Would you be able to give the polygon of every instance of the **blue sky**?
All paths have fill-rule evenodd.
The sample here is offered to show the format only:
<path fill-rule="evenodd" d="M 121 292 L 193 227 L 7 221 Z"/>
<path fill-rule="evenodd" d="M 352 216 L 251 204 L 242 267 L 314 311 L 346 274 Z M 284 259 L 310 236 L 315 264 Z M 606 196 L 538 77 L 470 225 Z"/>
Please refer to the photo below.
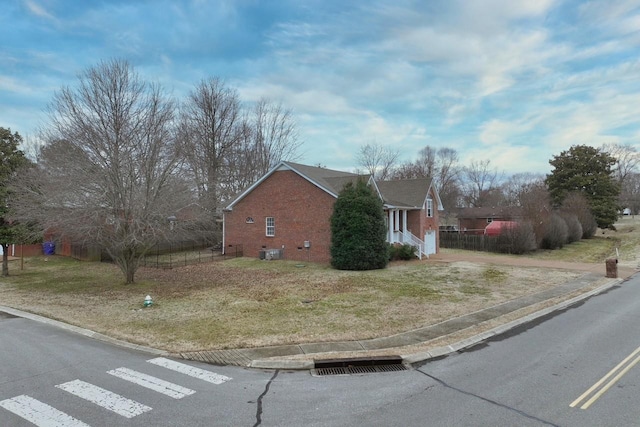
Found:
<path fill-rule="evenodd" d="M 549 173 L 549 159 L 577 143 L 599 147 L 605 142 L 638 145 L 640 130 L 640 0 L 601 1 L 519 0 L 336 1 L 332 0 L 233 1 L 125 0 L 4 0 L 0 5 L 0 125 L 31 137 L 46 120 L 45 110 L 54 92 L 64 85 L 74 85 L 78 73 L 104 59 L 125 58 L 148 80 L 160 83 L 177 98 L 185 96 L 201 79 L 216 75 L 238 90 L 241 99 L 248 104 L 264 96 L 280 102 L 293 110 L 303 144 L 300 162 L 345 170 L 356 168 L 355 154 L 363 144 L 374 143 L 400 149 L 402 160 L 412 160 L 423 146 L 456 148 L 463 162 L 490 159 L 491 165 L 508 174 L 520 172 Z"/>

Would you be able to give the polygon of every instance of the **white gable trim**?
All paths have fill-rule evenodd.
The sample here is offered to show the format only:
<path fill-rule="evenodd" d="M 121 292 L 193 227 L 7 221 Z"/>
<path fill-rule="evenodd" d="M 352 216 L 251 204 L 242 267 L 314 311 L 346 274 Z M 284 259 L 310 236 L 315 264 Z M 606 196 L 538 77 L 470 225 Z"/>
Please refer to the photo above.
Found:
<path fill-rule="evenodd" d="M 368 183 L 368 185 L 373 185 L 374 188 L 380 199 L 381 200 L 384 202 L 384 199 L 382 194 L 380 191 L 374 178 L 372 174 L 369 178 Z"/>
<path fill-rule="evenodd" d="M 433 183 L 431 183 L 428 190 L 427 195 L 422 205 L 426 207 L 426 202 L 428 198 L 430 198 L 432 189 L 435 196 L 435 199 L 437 203 L 437 210 L 440 211 L 444 211 L 444 207 L 443 206 L 438 192 L 434 186 L 433 187 Z"/>

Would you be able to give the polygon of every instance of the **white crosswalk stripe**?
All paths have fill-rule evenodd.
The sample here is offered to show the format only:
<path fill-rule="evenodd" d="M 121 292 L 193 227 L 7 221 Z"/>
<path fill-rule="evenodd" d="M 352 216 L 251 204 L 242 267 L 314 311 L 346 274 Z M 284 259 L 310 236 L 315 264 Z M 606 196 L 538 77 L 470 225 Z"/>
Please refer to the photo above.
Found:
<path fill-rule="evenodd" d="M 218 385 L 223 383 L 232 379 L 232 378 L 188 365 L 165 358 L 160 357 L 158 358 L 148 360 L 147 362 L 193 377 Z"/>
<path fill-rule="evenodd" d="M 0 407 L 1 407 L 21 417 L 39 427 L 89 427 L 88 425 L 48 405 L 26 395 L 22 395 L 0 401 Z"/>
<path fill-rule="evenodd" d="M 144 387 L 166 395 L 175 399 L 180 399 L 186 396 L 194 394 L 195 391 L 167 381 L 142 373 L 123 367 L 106 372 L 109 374 Z"/>
<path fill-rule="evenodd" d="M 0 401 L 0 407 L 30 422 L 39 427 L 90 427 L 87 424 L 49 405 L 27 395 L 22 395 Z M 76 379 L 76 380 L 57 385 L 55 387 L 114 412 L 124 417 L 129 418 L 151 411 L 151 407 L 145 405 L 92 384 Z M 146 374 L 124 367 L 107 371 L 108 374 L 176 399 L 180 399 L 195 393 L 192 389 Z M 227 382 L 232 378 L 165 358 L 160 357 L 146 361 L 153 364 L 192 377 L 218 385 Z"/>
<path fill-rule="evenodd" d="M 127 418 L 132 418 L 141 414 L 152 410 L 152 408 L 104 389 L 89 383 L 80 380 L 76 380 L 55 386 L 76 396 L 96 404 Z"/>

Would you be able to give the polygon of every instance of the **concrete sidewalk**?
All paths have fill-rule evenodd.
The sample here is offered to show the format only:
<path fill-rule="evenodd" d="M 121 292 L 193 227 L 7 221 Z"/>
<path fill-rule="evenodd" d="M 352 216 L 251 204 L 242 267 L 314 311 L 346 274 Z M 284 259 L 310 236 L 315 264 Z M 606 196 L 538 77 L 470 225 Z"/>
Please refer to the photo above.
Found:
<path fill-rule="evenodd" d="M 444 355 L 475 344 L 481 341 L 552 312 L 569 306 L 621 283 L 624 278 L 608 279 L 604 280 L 602 273 L 588 272 L 577 279 L 535 294 L 521 297 L 495 306 L 429 326 L 387 337 L 359 341 L 312 343 L 256 348 L 191 352 L 175 355 L 185 359 L 223 365 L 233 365 L 257 368 L 278 369 L 312 369 L 317 359 L 335 359 L 361 357 L 376 357 L 394 355 L 400 355 L 405 363 L 415 363 Z M 485 323 L 495 323 L 482 332 L 475 332 L 478 326 Z M 534 308 L 535 312 L 518 314 L 528 308 Z M 628 271 L 623 277 L 631 276 Z M 460 339 L 459 332 L 464 338 Z"/>

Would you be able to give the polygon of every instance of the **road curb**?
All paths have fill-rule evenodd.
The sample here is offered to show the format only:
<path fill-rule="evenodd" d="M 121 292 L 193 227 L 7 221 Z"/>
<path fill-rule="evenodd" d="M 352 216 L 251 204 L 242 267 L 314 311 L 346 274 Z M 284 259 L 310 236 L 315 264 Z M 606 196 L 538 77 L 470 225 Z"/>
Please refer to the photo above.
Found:
<path fill-rule="evenodd" d="M 0 306 L 0 310 L 15 316 L 24 318 L 42 323 L 47 324 L 69 331 L 91 338 L 101 341 L 107 342 L 125 348 L 148 353 L 153 355 L 164 356 L 168 356 L 171 354 L 165 351 L 131 343 L 113 338 L 100 333 L 52 319 L 43 316 L 4 306 Z"/>
<path fill-rule="evenodd" d="M 458 341 L 449 345 L 440 347 L 424 352 L 401 355 L 404 364 L 413 364 L 428 361 L 432 359 L 442 357 L 477 344 L 494 336 L 502 334 L 514 328 L 532 321 L 556 311 L 564 309 L 576 303 L 603 292 L 623 282 L 623 279 L 613 279 L 608 282 L 592 290 L 579 295 L 570 299 L 540 310 L 491 329 L 466 339 Z"/>
<path fill-rule="evenodd" d="M 514 328 L 544 316 L 555 311 L 561 310 L 581 301 L 603 292 L 625 281 L 620 279 L 611 279 L 606 283 L 594 289 L 559 303 L 498 326 L 468 338 L 443 346 L 426 351 L 400 355 L 403 364 L 412 364 L 424 362 L 450 354 L 477 344 L 494 336 L 502 334 Z M 100 333 L 35 314 L 0 305 L 0 310 L 10 314 L 58 327 L 81 335 L 129 349 L 148 353 L 153 355 L 168 356 L 175 356 L 175 353 L 135 344 L 113 338 Z M 305 359 L 301 360 L 285 359 L 275 357 L 256 359 L 244 366 L 259 369 L 308 370 L 315 368 L 314 360 Z M 340 358 L 338 351 L 335 358 Z M 311 358 L 313 353 L 309 354 Z"/>

